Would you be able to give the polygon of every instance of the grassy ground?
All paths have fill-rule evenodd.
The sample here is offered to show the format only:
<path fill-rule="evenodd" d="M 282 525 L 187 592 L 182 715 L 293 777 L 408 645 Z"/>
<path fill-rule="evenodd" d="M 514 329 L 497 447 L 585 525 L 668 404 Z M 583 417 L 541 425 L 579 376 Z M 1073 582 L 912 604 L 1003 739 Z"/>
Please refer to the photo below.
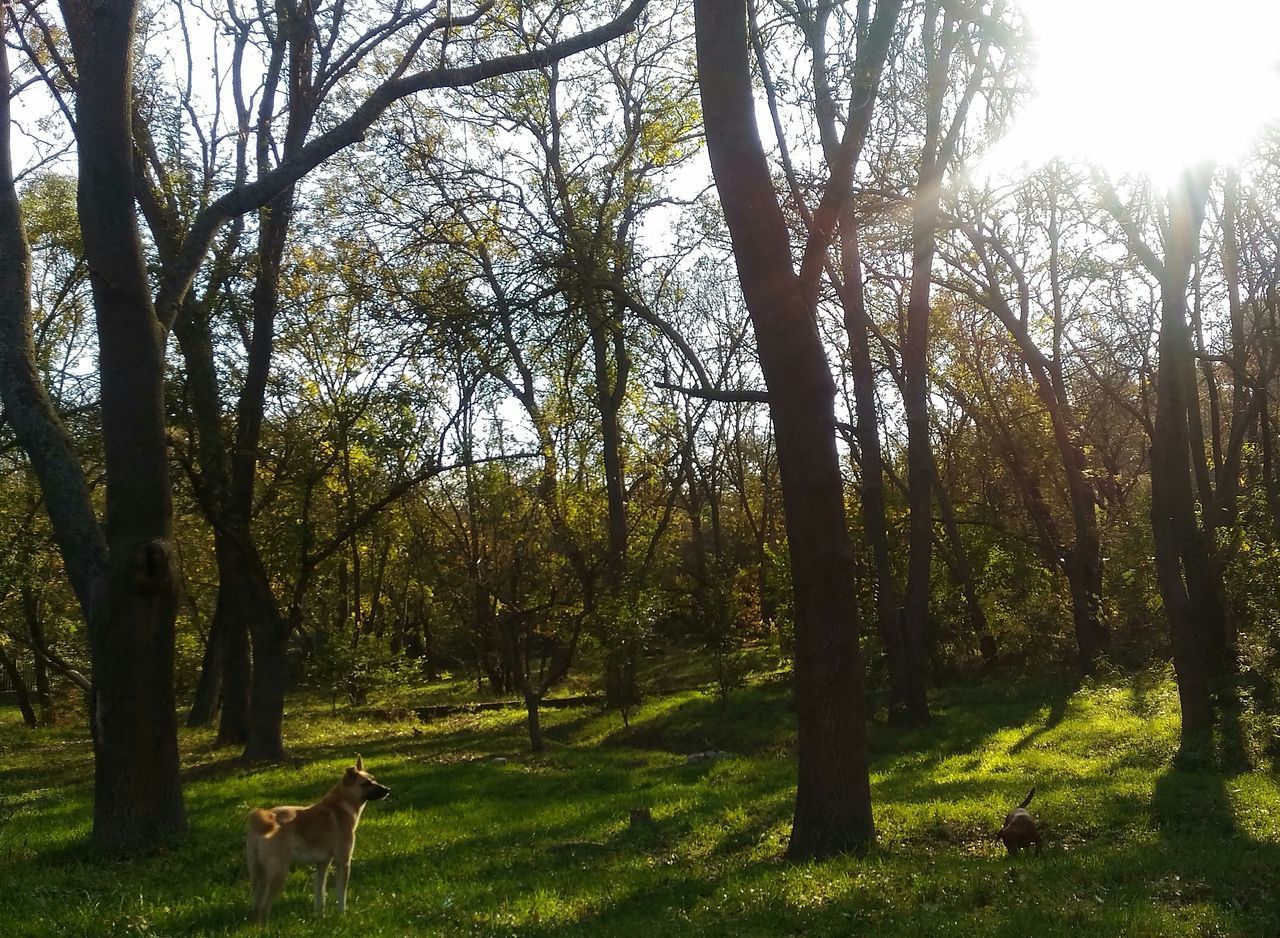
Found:
<path fill-rule="evenodd" d="M 25 731 L 12 711 L 0 709 L 0 933 L 16 936 L 246 934 L 247 882 L 241 859 L 243 818 L 251 805 L 314 801 L 358 752 L 394 795 L 370 807 L 361 826 L 347 918 L 312 919 L 308 878 L 295 871 L 275 912 L 271 932 L 282 935 L 879 935 L 1279 935 L 1280 931 L 1280 787 L 1269 772 L 1224 776 L 1170 769 L 1176 730 L 1176 702 L 1166 679 L 1142 677 L 1076 691 L 988 686 L 943 692 L 934 724 L 906 735 L 875 728 L 873 785 L 880 839 L 871 855 L 806 866 L 781 863 L 793 790 L 793 728 L 785 684 L 773 679 L 741 690 L 728 708 L 695 691 L 650 700 L 626 730 L 614 716 L 579 709 L 545 713 L 550 753 L 529 757 L 518 711 L 461 715 L 425 725 L 330 717 L 326 705 L 298 703 L 287 722 L 296 764 L 250 771 L 213 749 L 207 732 L 184 733 L 183 748 L 191 837 L 173 853 L 129 862 L 102 863 L 87 848 L 91 764 L 78 729 Z M 1008 859 L 990 835 L 1032 782 L 1048 845 L 1043 856 Z M 656 830 L 629 832 L 629 808 L 651 807 Z M 686 765 L 685 754 L 712 746 L 736 757 Z"/>

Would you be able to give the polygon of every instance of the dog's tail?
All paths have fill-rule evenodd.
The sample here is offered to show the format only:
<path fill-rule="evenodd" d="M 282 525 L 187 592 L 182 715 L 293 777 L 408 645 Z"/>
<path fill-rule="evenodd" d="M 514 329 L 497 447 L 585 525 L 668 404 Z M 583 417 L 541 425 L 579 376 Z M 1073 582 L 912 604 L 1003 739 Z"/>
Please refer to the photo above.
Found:
<path fill-rule="evenodd" d="M 1023 800 L 1018 806 L 1020 808 L 1026 808 L 1030 803 L 1036 791 L 1034 784 Z"/>
<path fill-rule="evenodd" d="M 265 838 L 269 838 L 279 830 L 280 826 L 273 814 L 265 809 L 258 808 L 253 810 L 248 817 L 248 824 L 249 830 Z"/>

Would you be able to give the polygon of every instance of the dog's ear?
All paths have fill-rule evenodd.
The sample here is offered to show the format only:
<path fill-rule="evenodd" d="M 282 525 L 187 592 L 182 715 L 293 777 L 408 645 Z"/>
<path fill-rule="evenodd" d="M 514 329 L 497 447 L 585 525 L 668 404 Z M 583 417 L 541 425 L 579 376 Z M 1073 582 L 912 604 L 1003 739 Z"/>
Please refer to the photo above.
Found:
<path fill-rule="evenodd" d="M 355 765 L 356 771 L 364 771 L 364 767 L 362 757 L 358 753 L 356 760 Z"/>

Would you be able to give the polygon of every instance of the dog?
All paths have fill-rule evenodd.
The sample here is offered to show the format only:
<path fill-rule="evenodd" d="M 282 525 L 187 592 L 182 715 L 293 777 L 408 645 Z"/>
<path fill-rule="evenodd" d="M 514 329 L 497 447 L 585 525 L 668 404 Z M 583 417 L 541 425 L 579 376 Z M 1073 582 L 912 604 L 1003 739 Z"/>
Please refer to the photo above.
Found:
<path fill-rule="evenodd" d="M 995 836 L 1004 843 L 1010 856 L 1015 855 L 1018 851 L 1029 847 L 1034 843 L 1036 855 L 1040 854 L 1041 840 L 1037 824 L 1032 816 L 1026 809 L 1036 792 L 1034 785 L 1021 803 L 1007 814 L 1002 828 Z"/>
<path fill-rule="evenodd" d="M 308 807 L 286 806 L 253 810 L 248 817 L 245 851 L 251 882 L 251 920 L 266 925 L 272 904 L 282 892 L 287 875 L 294 861 L 312 866 L 315 909 L 317 915 L 324 915 L 326 880 L 331 863 L 336 865 L 336 887 L 339 913 L 346 911 L 346 894 L 358 823 L 367 802 L 386 798 L 391 790 L 365 771 L 362 758 L 357 756 L 355 764 L 347 769 L 338 783 L 318 802 Z"/>

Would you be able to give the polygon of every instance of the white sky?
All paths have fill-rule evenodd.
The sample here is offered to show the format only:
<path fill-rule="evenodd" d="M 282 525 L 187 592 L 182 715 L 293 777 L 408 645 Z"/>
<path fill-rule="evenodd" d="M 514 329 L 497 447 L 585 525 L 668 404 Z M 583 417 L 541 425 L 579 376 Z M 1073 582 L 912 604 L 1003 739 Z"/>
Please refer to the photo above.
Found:
<path fill-rule="evenodd" d="M 1029 17 L 1036 37 L 1036 62 L 1032 80 L 1039 92 L 1015 119 L 1014 129 L 969 171 L 977 175 L 1018 175 L 1023 166 L 1032 168 L 1056 156 L 1083 158 L 1114 173 L 1144 172 L 1161 181 L 1171 178 L 1186 164 L 1201 160 L 1230 161 L 1242 155 L 1263 124 L 1280 118 L 1280 0 L 1016 0 Z M 195 74 L 198 85 L 207 85 L 210 66 L 209 26 L 197 13 L 188 22 L 199 46 Z M 37 119 L 48 113 L 48 102 L 31 90 L 15 101 L 15 117 L 23 130 L 36 130 Z M 702 158 L 675 179 L 675 188 L 696 191 L 708 178 Z M 20 169 L 36 160 L 38 151 L 21 131 L 13 134 L 16 163 Z M 768 145 L 772 140 L 772 128 L 762 102 L 757 120 Z M 156 37 L 163 44 L 177 44 L 177 34 Z"/>
<path fill-rule="evenodd" d="M 1280 116 L 1280 0 L 1018 0 L 1035 33 L 1037 60 L 1033 77 L 1038 94 L 1015 121 L 1014 130 L 983 161 L 981 168 L 1006 174 L 1021 164 L 1035 165 L 1056 156 L 1084 158 L 1114 173 L 1143 172 L 1158 180 L 1168 180 L 1187 164 L 1205 160 L 1228 162 L 1240 158 L 1263 124 Z"/>

